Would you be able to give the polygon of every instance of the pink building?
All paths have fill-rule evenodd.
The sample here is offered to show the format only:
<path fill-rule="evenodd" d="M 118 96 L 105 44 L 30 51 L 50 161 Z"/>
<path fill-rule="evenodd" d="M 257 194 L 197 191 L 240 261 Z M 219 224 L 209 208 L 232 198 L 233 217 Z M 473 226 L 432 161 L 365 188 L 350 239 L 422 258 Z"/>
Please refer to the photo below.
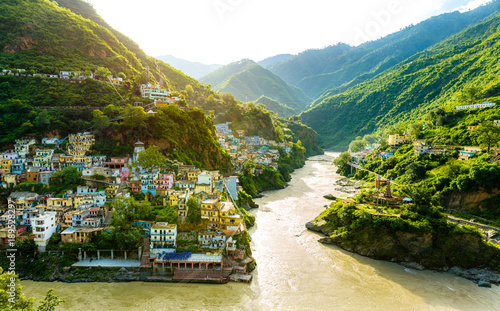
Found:
<path fill-rule="evenodd" d="M 127 181 L 129 176 L 129 171 L 130 170 L 123 168 L 120 174 L 120 178 L 122 182 Z"/>
<path fill-rule="evenodd" d="M 4 160 L 14 160 L 18 158 L 19 158 L 18 152 L 17 154 L 13 149 L 10 149 L 3 153 L 2 152 L 2 156 Z"/>
<path fill-rule="evenodd" d="M 159 173 L 156 182 L 156 186 L 157 194 L 161 195 L 165 195 L 165 191 L 169 190 L 170 189 L 174 186 L 174 179 L 173 174 L 171 174 Z"/>

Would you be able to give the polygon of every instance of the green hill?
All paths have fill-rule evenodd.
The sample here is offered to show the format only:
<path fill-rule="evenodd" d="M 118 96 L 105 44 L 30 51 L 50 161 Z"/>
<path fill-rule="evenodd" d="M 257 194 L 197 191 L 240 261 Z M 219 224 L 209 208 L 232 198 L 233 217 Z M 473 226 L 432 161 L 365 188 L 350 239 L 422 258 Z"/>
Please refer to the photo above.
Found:
<path fill-rule="evenodd" d="M 500 2 L 495 0 L 493 3 L 480 7 L 474 10 L 463 13 L 456 12 L 444 14 L 426 20 L 414 26 L 407 27 L 400 31 L 375 41 L 368 42 L 354 48 L 341 44 L 318 50 L 310 50 L 299 54 L 285 61 L 268 68 L 286 81 L 302 89 L 305 94 L 311 98 L 316 99 L 321 96 L 313 105 L 318 103 L 326 97 L 340 93 L 381 73 L 416 53 L 420 52 L 445 39 L 473 25 L 486 17 L 499 10 Z"/>
<path fill-rule="evenodd" d="M 284 118 L 292 116 L 298 114 L 293 109 L 276 101 L 271 98 L 265 96 L 261 96 L 256 102 L 255 100 L 255 104 L 261 104 L 265 105 L 267 109 L 276 112 L 279 116 Z"/>
<path fill-rule="evenodd" d="M 498 46 L 500 18 L 497 14 L 473 26 L 437 45 L 413 56 L 387 71 L 340 94 L 325 98 L 319 105 L 301 114 L 302 121 L 317 131 L 324 146 L 337 149 L 346 149 L 349 141 L 358 136 L 370 133 L 381 127 L 386 127 L 401 121 L 416 120 L 432 109 L 438 107 L 453 107 L 462 102 L 467 89 L 477 89 L 477 95 L 470 101 L 479 101 L 483 98 L 498 96 L 500 81 L 499 77 L 500 67 L 497 60 L 499 56 Z"/>
<path fill-rule="evenodd" d="M 0 75 L 0 145 L 2 149 L 12 147 L 15 139 L 28 136 L 40 139 L 47 136 L 65 137 L 70 133 L 91 130 L 96 134 L 96 150 L 112 156 L 130 154 L 137 139 L 160 147 L 174 158 L 206 168 L 218 168 L 229 172 L 231 165 L 231 159 L 215 139 L 213 122 L 199 109 L 185 111 L 173 106 L 158 110 L 155 114 L 147 114 L 142 107 L 133 107 L 129 105 L 137 101 L 148 101 L 139 96 L 138 85 L 145 82 L 145 67 L 150 66 L 151 82 L 163 80 L 168 88 L 187 98 L 195 97 L 201 101 L 215 94 L 196 80 L 145 54 L 134 42 L 110 27 L 98 16 L 89 4 L 78 0 L 61 0 L 57 2 L 42 0 L 13 0 L 0 3 L 0 69 L 23 69 L 46 73 L 57 73 L 61 70 L 83 71 L 106 67 L 113 74 L 126 73 L 125 85 L 117 87 L 109 83 L 88 78 L 84 80 L 68 80 L 53 78 L 32 77 L 26 74 Z M 187 83 L 193 88 L 186 88 Z"/>
<path fill-rule="evenodd" d="M 288 84 L 279 77 L 251 60 L 246 59 L 228 65 L 221 68 L 200 79 L 201 82 L 212 85 L 216 91 L 223 92 L 230 92 L 238 99 L 244 101 L 248 98 L 248 101 L 254 101 L 263 96 L 269 97 L 297 111 L 301 111 L 309 104 L 310 100 L 297 88 Z"/>
<path fill-rule="evenodd" d="M 56 73 L 60 70 L 73 70 L 78 71 L 95 70 L 99 67 L 106 67 L 115 75 L 122 71 L 129 78 L 144 76 L 146 66 L 150 67 L 153 81 L 160 81 L 159 69 L 162 69 L 162 79 L 169 88 L 181 91 L 188 83 L 197 89 L 201 86 L 196 80 L 183 74 L 179 71 L 160 61 L 148 56 L 140 49 L 136 43 L 112 28 L 96 14 L 95 10 L 86 2 L 79 0 L 59 0 L 58 2 L 46 0 L 12 0 L 0 2 L 0 67 L 29 69 L 45 73 Z"/>

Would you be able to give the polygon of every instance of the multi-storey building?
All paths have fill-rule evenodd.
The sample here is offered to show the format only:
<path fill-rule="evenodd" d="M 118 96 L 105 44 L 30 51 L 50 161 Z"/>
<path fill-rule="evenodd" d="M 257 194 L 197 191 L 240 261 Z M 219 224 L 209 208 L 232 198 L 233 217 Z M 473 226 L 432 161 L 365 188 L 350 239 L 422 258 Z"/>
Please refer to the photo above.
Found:
<path fill-rule="evenodd" d="M 34 145 L 37 142 L 33 139 L 28 139 L 25 138 L 21 139 L 16 139 L 14 149 L 15 147 L 15 152 L 18 153 L 21 158 L 25 158 L 29 151 L 30 146 Z"/>
<path fill-rule="evenodd" d="M 38 149 L 35 154 L 33 162 L 33 167 L 38 168 L 45 168 L 50 169 L 52 164 L 51 159 L 53 154 L 53 150 L 51 149 Z"/>
<path fill-rule="evenodd" d="M 179 217 L 185 217 L 187 216 L 188 208 L 187 203 L 191 193 L 190 191 L 181 191 L 177 196 L 178 216 Z"/>
<path fill-rule="evenodd" d="M 25 159 L 21 158 L 18 158 L 13 160 L 11 168 L 11 172 L 12 174 L 16 174 L 18 175 L 23 173 L 25 169 Z"/>
<path fill-rule="evenodd" d="M 389 145 L 392 146 L 396 146 L 407 142 L 410 140 L 410 136 L 407 134 L 402 135 L 396 134 L 392 135 L 389 135 L 388 142 Z"/>
<path fill-rule="evenodd" d="M 26 173 L 26 177 L 28 182 L 39 182 L 39 179 L 40 175 L 38 170 L 31 170 Z"/>
<path fill-rule="evenodd" d="M 177 225 L 166 222 L 156 222 L 150 229 L 150 251 L 151 257 L 155 257 L 160 252 L 175 252 L 176 246 L 177 229 Z"/>
<path fill-rule="evenodd" d="M 83 133 L 71 134 L 68 137 L 69 144 L 68 145 L 68 153 L 73 156 L 77 156 L 81 157 L 85 156 L 85 153 L 90 150 L 91 146 L 95 143 L 95 136 L 88 132 Z M 90 162 L 92 161 L 90 158 Z"/>
<path fill-rule="evenodd" d="M 12 170 L 11 171 L 12 167 L 13 160 L 11 159 L 6 159 L 2 158 L 0 162 L 1 166 L 1 169 L 5 171 L 6 174 L 11 174 Z"/>
<path fill-rule="evenodd" d="M 222 202 L 220 210 L 220 229 L 226 234 L 233 234 L 240 233 L 244 231 L 244 227 L 241 216 L 236 212 L 234 205 L 230 202 Z"/>
<path fill-rule="evenodd" d="M 157 175 L 159 174 L 149 173 L 145 173 L 141 175 L 141 190 L 143 194 L 151 193 L 152 195 L 156 195 L 156 185 Z"/>
<path fill-rule="evenodd" d="M 43 212 L 35 217 L 31 218 L 31 224 L 33 233 L 35 236 L 34 240 L 38 247 L 40 251 L 45 251 L 46 246 L 48 241 L 54 232 L 55 233 L 57 230 L 57 221 L 56 212 Z"/>
<path fill-rule="evenodd" d="M 101 156 L 92 156 L 92 166 L 103 166 L 106 161 L 106 156 L 99 155 Z"/>
<path fill-rule="evenodd" d="M 85 208 L 74 211 L 72 211 L 70 212 L 72 217 L 72 226 L 74 227 L 78 227 L 83 226 L 83 223 L 84 221 L 89 215 L 90 214 L 89 209 Z"/>
<path fill-rule="evenodd" d="M 159 173 L 157 177 L 156 184 L 156 191 L 157 195 L 159 195 L 163 196 L 166 194 L 167 190 L 171 189 L 174 185 L 174 178 L 173 174 L 171 174 Z"/>
<path fill-rule="evenodd" d="M 207 199 L 201 202 L 201 218 L 204 219 L 208 219 L 208 223 L 207 228 L 210 230 L 217 230 L 220 228 L 219 223 L 219 216 L 220 200 L 218 199 Z"/>
<path fill-rule="evenodd" d="M 198 233 L 198 239 L 199 247 L 203 248 L 216 249 L 223 249 L 225 248 L 226 236 L 223 232 L 218 231 L 200 230 Z"/>
<path fill-rule="evenodd" d="M 144 98 L 148 98 L 154 100 L 159 100 L 164 101 L 166 102 L 170 96 L 170 91 L 161 88 L 159 84 L 154 87 L 149 84 L 143 84 L 140 86 L 141 96 Z"/>
<path fill-rule="evenodd" d="M 52 171 L 40 171 L 39 174 L 39 182 L 45 185 L 49 185 L 51 177 L 52 176 L 54 172 Z"/>

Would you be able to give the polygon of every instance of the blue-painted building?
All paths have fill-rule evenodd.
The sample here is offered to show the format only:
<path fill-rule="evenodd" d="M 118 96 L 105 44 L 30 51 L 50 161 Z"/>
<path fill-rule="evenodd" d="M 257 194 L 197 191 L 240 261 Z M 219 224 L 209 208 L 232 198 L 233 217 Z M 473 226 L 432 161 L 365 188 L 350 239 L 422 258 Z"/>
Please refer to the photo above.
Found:
<path fill-rule="evenodd" d="M 231 197 L 234 201 L 236 201 L 238 197 L 238 189 L 239 181 L 237 176 L 231 176 L 224 179 L 225 185 Z"/>
<path fill-rule="evenodd" d="M 150 235 L 150 228 L 153 226 L 154 222 L 152 221 L 136 220 L 132 222 L 135 227 L 140 227 L 141 229 L 141 235 L 147 237 L 151 236 Z"/>
<path fill-rule="evenodd" d="M 14 159 L 11 166 L 11 173 L 17 175 L 21 174 L 24 172 L 25 168 L 25 162 L 26 160 L 22 158 L 16 158 L 18 159 Z"/>
<path fill-rule="evenodd" d="M 154 176 L 158 174 L 148 173 L 146 173 L 141 175 L 141 191 L 145 196 L 148 192 L 151 193 L 154 197 L 156 194 L 156 176 Z"/>

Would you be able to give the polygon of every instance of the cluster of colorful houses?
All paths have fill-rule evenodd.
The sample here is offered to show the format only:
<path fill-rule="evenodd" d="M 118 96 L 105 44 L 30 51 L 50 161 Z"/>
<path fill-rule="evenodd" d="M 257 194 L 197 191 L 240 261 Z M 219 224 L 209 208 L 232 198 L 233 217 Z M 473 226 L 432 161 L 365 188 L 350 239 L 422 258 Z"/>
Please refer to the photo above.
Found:
<path fill-rule="evenodd" d="M 99 77 L 89 70 L 90 71 L 61 71 L 57 74 L 37 73 L 33 71 L 24 69 L 4 69 L 0 71 L 0 75 L 18 76 L 31 77 L 56 78 L 68 80 L 84 80 L 88 78 L 94 79 Z M 110 83 L 116 85 L 123 85 L 123 78 L 110 76 L 111 77 L 107 77 Z"/>
<path fill-rule="evenodd" d="M 55 178 L 54 173 L 68 166 L 75 166 L 88 185 L 77 187 L 76 191 L 69 190 L 58 198 L 49 193 L 41 195 L 30 191 L 18 191 L 10 193 L 9 202 L 15 205 L 15 209 L 6 209 L 0 219 L 0 225 L 6 225 L 14 221 L 19 236 L 33 239 L 41 251 L 45 250 L 51 235 L 60 231 L 62 243 L 87 243 L 103 230 L 111 230 L 108 226 L 110 217 L 109 202 L 121 195 L 126 196 L 135 193 L 162 197 L 163 205 L 177 207 L 177 223 L 183 223 L 189 213 L 188 199 L 195 197 L 200 203 L 201 218 L 207 226 L 197 232 L 197 242 L 199 249 L 214 252 L 209 257 L 212 269 L 215 265 L 220 270 L 223 264 L 223 254 L 229 254 L 231 259 L 243 259 L 245 251 L 237 248 L 236 237 L 245 231 L 245 224 L 235 204 L 240 189 L 237 176 L 223 176 L 217 171 L 203 171 L 191 165 L 180 165 L 177 172 L 153 170 L 148 171 L 131 165 L 146 148 L 142 142 L 136 142 L 133 157 L 119 157 L 91 156 L 87 155 L 95 140 L 92 134 L 85 132 L 68 136 L 67 151 L 59 154 L 62 140 L 44 139 L 40 145 L 33 139 L 17 139 L 14 149 L 2 153 L 2 164 L 0 172 L 2 186 L 9 188 L 24 182 L 32 182 L 27 185 L 43 184 L 48 185 Z M 146 252 L 146 264 L 158 268 L 171 267 L 173 262 L 180 263 L 172 259 L 177 250 L 178 225 L 169 223 L 137 220 L 133 224 L 142 229 L 144 237 L 149 237 L 149 248 Z M 184 259 L 191 264 L 208 259 L 207 254 L 191 254 Z M 5 243 L 8 239 L 8 229 L 5 227 L 0 230 L 0 237 Z"/>
<path fill-rule="evenodd" d="M 385 151 L 381 151 L 372 155 L 372 157 L 379 156 L 386 158 L 394 156 L 394 152 L 399 146 L 412 143 L 414 147 L 414 156 L 425 154 L 444 154 L 452 152 L 456 149 L 453 145 L 448 148 L 437 148 L 428 144 L 425 139 L 420 139 L 412 140 L 410 136 L 406 133 L 402 135 L 397 134 L 391 135 L 390 134 L 387 140 L 388 145 L 392 147 L 391 150 Z M 357 164 L 363 162 L 366 156 L 371 153 L 381 145 L 379 144 L 370 144 L 361 151 L 351 154 L 352 161 Z M 461 160 L 468 161 L 482 151 L 481 148 L 472 146 L 464 146 L 463 149 L 459 150 L 459 155 L 458 159 Z M 500 148 L 491 148 L 490 151 L 493 157 L 493 161 L 500 161 Z M 499 126 L 500 122 L 498 122 Z"/>
<path fill-rule="evenodd" d="M 261 173 L 264 167 L 270 167 L 274 169 L 278 169 L 278 163 L 280 156 L 278 148 L 282 148 L 288 154 L 291 150 L 293 144 L 289 142 L 278 143 L 273 140 L 267 140 L 258 136 L 245 136 L 245 130 L 236 130 L 235 133 L 229 128 L 230 122 L 217 124 L 216 127 L 217 138 L 221 146 L 227 149 L 235 166 L 235 171 L 240 171 L 244 168 L 245 164 L 248 160 L 252 160 L 256 164 L 253 173 L 257 174 Z"/>

